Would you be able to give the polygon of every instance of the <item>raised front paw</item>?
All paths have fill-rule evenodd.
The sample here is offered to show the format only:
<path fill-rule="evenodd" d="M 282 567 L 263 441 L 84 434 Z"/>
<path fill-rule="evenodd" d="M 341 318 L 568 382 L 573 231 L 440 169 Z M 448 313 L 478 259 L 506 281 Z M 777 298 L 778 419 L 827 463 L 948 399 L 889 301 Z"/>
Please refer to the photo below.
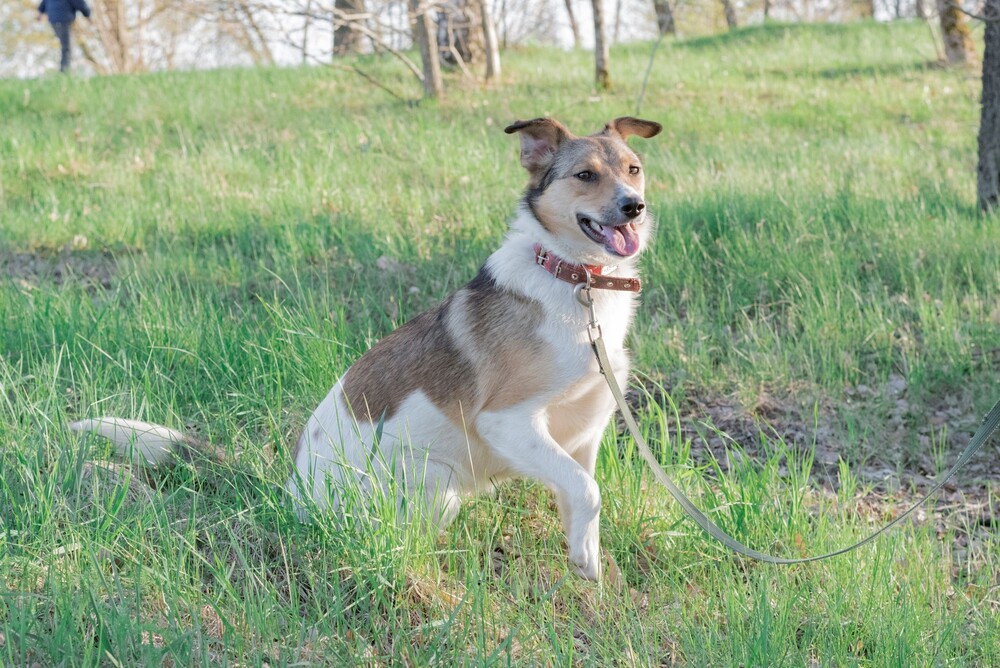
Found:
<path fill-rule="evenodd" d="M 574 573 L 586 579 L 596 581 L 600 579 L 602 570 L 602 563 L 599 545 L 599 534 L 595 521 L 593 526 L 582 539 L 570 545 L 569 557 Z"/>
<path fill-rule="evenodd" d="M 597 552 L 578 558 L 570 557 L 573 568 L 573 572 L 577 575 L 587 580 L 596 581 L 600 580 L 602 571 L 602 567 L 599 555 Z"/>

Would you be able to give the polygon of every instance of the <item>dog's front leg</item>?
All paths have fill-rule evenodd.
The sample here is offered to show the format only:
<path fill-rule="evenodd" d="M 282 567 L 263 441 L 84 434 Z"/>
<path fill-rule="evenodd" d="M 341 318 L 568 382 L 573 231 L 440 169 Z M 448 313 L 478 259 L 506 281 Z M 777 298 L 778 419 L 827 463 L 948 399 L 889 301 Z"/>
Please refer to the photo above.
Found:
<path fill-rule="evenodd" d="M 506 462 L 512 471 L 521 476 L 539 479 L 556 494 L 569 547 L 569 558 L 575 572 L 586 579 L 597 580 L 601 572 L 599 541 L 600 492 L 595 478 L 559 446 L 549 433 L 541 411 L 530 412 L 523 409 L 480 414 L 476 425 L 478 432 L 497 456 Z"/>

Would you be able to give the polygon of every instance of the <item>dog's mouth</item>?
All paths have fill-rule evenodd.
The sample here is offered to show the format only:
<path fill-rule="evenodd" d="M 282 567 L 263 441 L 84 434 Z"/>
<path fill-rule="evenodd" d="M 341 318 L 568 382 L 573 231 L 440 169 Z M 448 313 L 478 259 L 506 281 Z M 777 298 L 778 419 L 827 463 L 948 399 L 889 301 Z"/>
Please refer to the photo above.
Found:
<path fill-rule="evenodd" d="M 600 244 L 611 254 L 623 257 L 629 257 L 638 252 L 640 244 L 639 236 L 636 222 L 631 222 L 615 225 L 604 225 L 583 214 L 577 214 L 577 220 L 580 227 L 586 236 L 596 243 Z"/>

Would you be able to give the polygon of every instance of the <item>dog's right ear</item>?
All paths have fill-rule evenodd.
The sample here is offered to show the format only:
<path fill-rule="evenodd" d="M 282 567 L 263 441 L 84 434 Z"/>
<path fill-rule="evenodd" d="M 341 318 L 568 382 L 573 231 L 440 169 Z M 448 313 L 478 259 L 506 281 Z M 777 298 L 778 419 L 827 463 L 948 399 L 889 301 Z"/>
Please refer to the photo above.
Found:
<path fill-rule="evenodd" d="M 533 174 L 545 169 L 551 164 L 554 155 L 559 145 L 572 135 L 567 128 L 557 121 L 546 118 L 537 118 L 531 120 L 517 121 L 504 129 L 507 134 L 519 133 L 521 146 L 520 160 L 523 167 Z"/>
<path fill-rule="evenodd" d="M 662 125 L 656 122 L 632 117 L 619 117 L 607 123 L 601 134 L 607 135 L 612 134 L 616 135 L 624 140 L 633 135 L 639 136 L 647 139 L 657 135 L 662 131 Z"/>

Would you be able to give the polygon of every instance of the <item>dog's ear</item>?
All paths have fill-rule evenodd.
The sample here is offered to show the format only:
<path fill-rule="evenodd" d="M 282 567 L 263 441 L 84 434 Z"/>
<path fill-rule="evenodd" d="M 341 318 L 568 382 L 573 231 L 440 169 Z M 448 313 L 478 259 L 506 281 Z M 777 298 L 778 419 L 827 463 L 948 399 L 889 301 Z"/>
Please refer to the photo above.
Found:
<path fill-rule="evenodd" d="M 519 133 L 521 146 L 520 158 L 522 166 L 526 168 L 529 172 L 536 173 L 548 167 L 559 145 L 568 138 L 572 136 L 566 127 L 557 121 L 546 118 L 538 118 L 530 120 L 517 121 L 504 129 L 507 134 Z"/>
<path fill-rule="evenodd" d="M 647 139 L 655 136 L 662 131 L 662 125 L 656 122 L 626 116 L 617 118 L 607 123 L 602 133 L 606 135 L 616 135 L 625 140 L 628 136 L 636 135 Z"/>

